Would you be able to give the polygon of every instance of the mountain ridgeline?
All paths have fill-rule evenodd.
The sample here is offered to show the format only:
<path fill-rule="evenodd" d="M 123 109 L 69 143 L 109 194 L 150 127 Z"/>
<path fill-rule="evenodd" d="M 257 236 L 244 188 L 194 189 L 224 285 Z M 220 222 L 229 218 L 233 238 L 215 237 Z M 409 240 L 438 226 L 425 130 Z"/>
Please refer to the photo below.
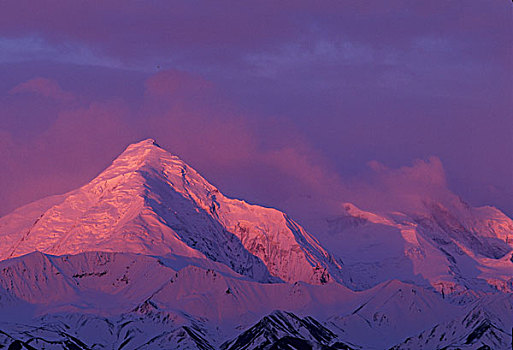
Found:
<path fill-rule="evenodd" d="M 283 212 L 226 197 L 191 167 L 149 139 L 129 146 L 108 168 L 87 184 L 68 193 L 43 199 L 20 208 L 0 219 L 0 347 L 11 349 L 413 349 L 510 349 L 513 323 L 513 221 L 494 207 L 472 208 L 451 193 L 442 201 L 425 198 L 423 209 L 407 212 L 369 212 L 346 202 L 343 216 L 328 219 L 328 230 L 313 235 Z"/>

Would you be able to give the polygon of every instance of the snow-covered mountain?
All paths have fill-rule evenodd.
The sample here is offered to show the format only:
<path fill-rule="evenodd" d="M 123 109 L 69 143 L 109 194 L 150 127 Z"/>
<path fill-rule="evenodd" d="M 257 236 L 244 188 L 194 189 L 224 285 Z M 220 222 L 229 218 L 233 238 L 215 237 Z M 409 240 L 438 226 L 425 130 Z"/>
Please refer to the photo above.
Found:
<path fill-rule="evenodd" d="M 269 348 L 274 349 L 337 349 L 352 350 L 353 348 L 346 344 L 337 341 L 337 335 L 322 325 L 312 317 L 301 318 L 292 313 L 287 312 L 275 311 L 262 319 L 256 324 L 249 329 L 242 333 L 236 338 L 221 345 L 221 349 L 226 350 L 265 349 Z"/>
<path fill-rule="evenodd" d="M 400 344 L 393 347 L 392 350 L 413 349 L 433 349 L 437 348 L 450 349 L 507 349 L 513 347 L 513 338 L 512 334 L 513 324 L 513 294 L 508 294 L 501 296 L 487 297 L 477 301 L 473 304 L 465 314 L 458 318 L 445 323 L 439 324 L 413 337 L 410 337 Z"/>
<path fill-rule="evenodd" d="M 67 194 L 46 198 L 23 207 L 0 219 L 0 348 L 21 349 L 385 349 L 491 348 L 509 349 L 513 316 L 511 296 L 513 289 L 513 222 L 496 208 L 472 208 L 454 196 L 442 201 L 425 200 L 421 211 L 381 213 L 365 211 L 351 204 L 344 204 L 344 216 L 330 219 L 330 231 L 317 233 L 321 243 L 284 213 L 226 197 L 184 162 L 161 148 L 152 139 L 130 145 L 107 169 L 86 185 Z"/>
<path fill-rule="evenodd" d="M 392 280 L 379 285 L 370 290 L 365 297 L 361 299 L 361 303 L 350 312 L 328 318 L 327 325 L 342 335 L 344 339 L 368 348 L 386 348 L 396 344 L 398 339 L 403 339 L 415 333 L 415 329 L 422 329 L 439 324 L 445 320 L 452 320 L 455 316 L 463 313 L 462 308 L 451 304 L 432 291 L 414 285 Z"/>
<path fill-rule="evenodd" d="M 243 201 L 227 198 L 190 167 L 178 158 L 159 147 L 154 140 L 146 140 L 130 146 L 115 160 L 111 166 L 86 185 L 65 195 L 34 203 L 18 210 L 0 220 L 0 236 L 3 242 L 0 248 L 0 258 L 5 259 L 37 251 L 56 255 L 71 254 L 89 251 L 129 252 L 163 256 L 171 254 L 201 259 L 205 257 L 223 263 L 239 273 L 260 281 L 303 281 L 311 283 L 326 283 L 332 280 L 330 272 L 337 274 L 339 266 L 312 236 L 285 214 L 277 210 L 249 204 Z"/>
<path fill-rule="evenodd" d="M 346 285 L 355 290 L 363 290 L 390 279 L 396 279 L 435 289 L 445 296 L 455 295 L 470 290 L 486 292 L 499 290 L 509 292 L 513 292 L 513 221 L 497 209 L 492 207 L 472 208 L 455 196 L 444 202 L 425 201 L 423 210 L 407 213 L 401 212 L 379 213 L 368 212 L 348 203 L 344 205 L 345 215 L 329 219 L 330 230 L 319 237 L 324 245 L 330 247 L 330 252 L 343 261 L 342 277 Z"/>

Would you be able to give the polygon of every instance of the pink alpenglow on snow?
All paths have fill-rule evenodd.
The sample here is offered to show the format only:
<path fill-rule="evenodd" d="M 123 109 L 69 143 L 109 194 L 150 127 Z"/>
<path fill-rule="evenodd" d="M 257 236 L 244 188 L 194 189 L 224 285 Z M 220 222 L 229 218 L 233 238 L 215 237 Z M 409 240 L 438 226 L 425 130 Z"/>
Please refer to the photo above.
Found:
<path fill-rule="evenodd" d="M 198 349 L 207 350 L 264 349 L 511 349 L 513 313 L 513 129 L 512 5 L 509 1 L 424 2 L 300 1 L 217 2 L 119 1 L 85 2 L 4 0 L 0 6 L 0 334 L 0 349 Z"/>

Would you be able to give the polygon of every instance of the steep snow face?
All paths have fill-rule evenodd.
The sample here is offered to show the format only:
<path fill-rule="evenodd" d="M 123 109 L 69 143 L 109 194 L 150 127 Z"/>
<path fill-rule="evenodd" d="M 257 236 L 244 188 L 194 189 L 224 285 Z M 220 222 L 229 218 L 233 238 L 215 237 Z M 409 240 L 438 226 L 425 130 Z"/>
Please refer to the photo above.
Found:
<path fill-rule="evenodd" d="M 56 255 L 71 254 L 87 251 L 122 251 L 163 256 L 171 254 L 197 258 L 207 258 L 225 264 L 237 272 L 260 281 L 305 281 L 311 283 L 326 283 L 332 280 L 329 269 L 336 275 L 339 267 L 313 237 L 283 213 L 273 209 L 248 204 L 242 201 L 227 198 L 185 163 L 161 148 L 151 139 L 130 146 L 106 170 L 85 186 L 57 199 L 47 210 L 44 204 L 27 206 L 0 220 L 0 236 L 5 243 L 0 248 L 0 258 L 5 259 L 37 251 Z M 21 219 L 25 214 L 26 220 Z"/>
<path fill-rule="evenodd" d="M 29 204 L 17 209 L 11 213 L 1 218 L 0 219 L 0 235 L 2 238 L 2 243 L 0 246 L 0 259 L 2 260 L 10 257 L 13 249 L 19 239 L 22 232 L 28 233 L 32 226 L 36 225 L 43 214 L 53 206 L 62 202 L 67 195 L 59 195 L 57 196 L 51 196 Z"/>
<path fill-rule="evenodd" d="M 325 246 L 329 246 L 332 253 L 343 260 L 345 265 L 342 271 L 344 283 L 351 288 L 357 290 L 367 289 L 381 282 L 396 278 L 401 280 L 436 289 L 445 295 L 463 292 L 468 289 L 486 292 L 497 290 L 506 291 L 513 291 L 513 262 L 512 258 L 513 240 L 513 221 L 493 207 L 472 208 L 455 197 L 445 203 L 440 202 L 426 201 L 423 209 L 410 213 L 373 213 L 362 210 L 351 204 L 345 204 L 346 215 L 330 220 L 330 229 L 328 233 L 320 236 Z"/>

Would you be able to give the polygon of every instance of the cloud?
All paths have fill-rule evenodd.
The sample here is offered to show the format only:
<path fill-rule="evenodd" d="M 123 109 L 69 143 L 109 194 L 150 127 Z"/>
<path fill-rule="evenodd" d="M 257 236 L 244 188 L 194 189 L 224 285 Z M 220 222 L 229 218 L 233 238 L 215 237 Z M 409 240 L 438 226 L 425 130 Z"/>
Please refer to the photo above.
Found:
<path fill-rule="evenodd" d="M 2 147 L 4 157 L 18 160 L 14 168 L 0 170 L 7 185 L 1 189 L 3 200 L 1 212 L 5 212 L 25 203 L 45 195 L 65 192 L 86 182 L 104 167 L 130 143 L 145 137 L 154 137 L 166 148 L 190 162 L 209 178 L 217 179 L 220 185 L 228 187 L 228 192 L 235 193 L 251 194 L 252 183 L 259 182 L 262 186 L 252 194 L 256 199 L 277 198 L 287 198 L 300 189 L 308 193 L 320 191 L 329 182 L 327 172 L 320 166 L 322 157 L 307 143 L 302 135 L 289 129 L 285 140 L 281 131 L 267 137 L 267 146 L 263 145 L 261 134 L 265 134 L 268 121 L 260 116 L 261 123 L 254 123 L 254 116 L 246 114 L 216 90 L 211 83 L 197 76 L 178 71 L 165 71 L 151 76 L 145 83 L 144 97 L 139 107 L 134 110 L 126 101 L 119 99 L 85 101 L 84 97 L 62 90 L 56 82 L 50 79 L 36 78 L 16 86 L 10 91 L 28 104 L 40 103 L 23 93 L 32 93 L 61 101 L 56 116 L 39 116 L 48 119 L 50 124 L 35 138 L 13 140 L 8 132 L 4 132 Z M 16 177 L 9 176 L 12 171 L 21 175 Z M 236 183 L 230 191 L 230 183 Z M 281 205 L 279 199 L 274 205 Z M 268 206 L 273 203 L 267 199 Z"/>
<path fill-rule="evenodd" d="M 357 197 L 355 201 L 370 209 L 384 211 L 397 211 L 412 212 L 422 209 L 426 201 L 434 200 L 439 201 L 445 201 L 448 197 L 453 195 L 449 189 L 446 179 L 446 174 L 441 161 L 438 157 L 432 156 L 425 160 L 419 159 L 414 160 L 411 165 L 397 168 L 390 168 L 381 163 L 376 161 L 372 161 L 368 163 L 370 173 L 355 187 L 359 189 L 354 196 Z"/>
<path fill-rule="evenodd" d="M 373 160 L 368 163 L 369 168 L 374 172 L 372 176 L 379 184 L 389 188 L 405 188 L 407 193 L 410 186 L 417 188 L 422 187 L 428 193 L 437 188 L 445 188 L 447 185 L 445 173 L 441 160 L 438 157 L 432 156 L 426 160 L 416 159 L 411 166 L 404 166 L 396 169 L 392 169 L 377 161 Z"/>
<path fill-rule="evenodd" d="M 1 204 L 0 213 L 4 214 L 18 206 L 50 194 L 66 192 L 85 183 L 106 167 L 129 143 L 148 137 L 156 138 L 163 147 L 180 156 L 228 195 L 284 210 L 309 228 L 317 229 L 316 219 L 343 214 L 343 202 L 353 202 L 364 209 L 375 210 L 411 210 L 421 205 L 425 198 L 444 198 L 452 195 L 441 160 L 436 156 L 414 161 L 412 165 L 394 168 L 376 160 L 369 162 L 367 171 L 343 176 L 336 166 L 337 153 L 352 151 L 357 144 L 348 143 L 347 149 L 332 149 L 336 156 L 328 158 L 297 125 L 295 121 L 280 115 L 271 116 L 242 108 L 214 82 L 196 74 L 175 70 L 165 70 L 152 75 L 142 83 L 140 96 L 131 100 L 121 98 L 84 95 L 62 89 L 56 80 L 45 78 L 32 78 L 10 89 L 10 98 L 17 100 L 16 104 L 27 104 L 30 110 L 39 110 L 40 100 L 31 98 L 30 94 L 59 101 L 56 110 L 41 110 L 36 119 L 47 123 L 35 137 L 13 137 L 13 133 L 4 129 L 1 143 L 3 160 L 13 162 L 12 167 L 0 169 L 0 178 L 5 185 L 0 188 Z M 13 101 L 0 99 L 0 105 L 8 114 L 19 109 L 8 106 Z M 361 137 L 356 129 L 352 129 L 355 138 Z"/>
<path fill-rule="evenodd" d="M 510 3 L 468 0 L 464 7 L 453 1 L 416 2 L 401 0 L 373 3 L 358 1 L 260 1 L 249 4 L 235 4 L 231 1 L 180 3 L 153 1 L 149 3 L 109 0 L 100 2 L 3 1 L 0 16 L 0 69 L 3 78 L 0 85 L 3 113 L 0 126 L 16 138 L 32 136 L 51 126 L 64 106 L 55 100 L 25 103 L 21 94 L 10 95 L 6 92 L 21 81 L 40 76 L 54 80 L 78 97 L 77 106 L 66 106 L 70 110 L 119 97 L 131 111 L 125 121 L 137 135 L 164 137 L 170 147 L 209 171 L 214 168 L 206 155 L 207 144 L 216 145 L 217 164 L 229 164 L 231 160 L 245 160 L 247 176 L 262 171 L 250 163 L 265 164 L 266 174 L 275 178 L 280 171 L 276 167 L 286 155 L 299 158 L 293 164 L 300 164 L 303 153 L 295 139 L 301 138 L 318 155 L 306 158 L 328 158 L 336 173 L 349 177 L 359 174 L 371 158 L 398 167 L 416 158 L 425 159 L 434 153 L 443 160 L 450 186 L 476 204 L 492 203 L 513 212 L 512 187 L 513 162 L 505 162 L 513 148 L 511 133 L 511 96 Z M 265 193 L 255 195 L 236 178 L 222 184 L 237 193 L 261 200 Z M 262 181 L 261 187 L 280 187 L 262 175 L 256 181 Z M 295 126 L 292 133 L 285 126 L 276 127 L 273 118 Z M 155 71 L 172 69 L 152 77 L 145 84 L 141 83 Z M 33 98 L 51 100 L 38 92 Z M 287 149 L 287 141 L 292 143 L 294 152 Z M 298 172 L 305 180 L 309 171 Z M 246 175 L 236 168 L 232 174 Z M 295 192 L 286 183 L 287 192 Z M 203 146 L 190 146 L 191 141 Z"/>
<path fill-rule="evenodd" d="M 196 75 L 177 70 L 166 70 L 153 75 L 146 80 L 145 85 L 147 97 L 171 97 L 175 99 L 187 96 L 192 97 L 202 93 L 204 98 L 206 94 L 210 93 L 213 88 L 212 84 L 208 81 Z"/>
<path fill-rule="evenodd" d="M 113 0 L 96 3 L 84 2 L 80 4 L 42 0 L 36 3 L 10 0 L 3 2 L 3 10 L 0 14 L 0 30 L 6 38 L 26 38 L 22 47 L 33 47 L 32 54 L 47 55 L 46 47 L 52 47 L 55 59 L 69 55 L 70 51 L 82 50 L 84 54 L 71 57 L 75 60 L 82 56 L 82 64 L 95 61 L 119 66 L 131 62 L 150 67 L 160 64 L 200 62 L 216 65 L 240 63 L 248 55 L 275 55 L 301 40 L 300 44 L 336 42 L 342 38 L 356 47 L 391 48 L 394 52 L 409 49 L 417 39 L 422 37 L 447 38 L 452 46 L 459 42 L 464 44 L 457 49 L 473 51 L 474 59 L 495 58 L 505 64 L 509 54 L 507 48 L 499 44 L 507 41 L 510 32 L 502 25 L 509 22 L 509 5 L 505 3 L 488 4 L 477 0 L 467 2 L 464 8 L 455 2 L 435 1 L 424 4 L 398 0 L 370 4 L 357 1 L 327 2 L 322 5 L 315 1 L 287 1 L 279 4 L 274 1 L 261 1 L 237 6 L 231 1 L 220 1 L 213 4 L 203 0 L 196 4 L 159 1 L 144 3 Z M 20 45 L 10 44 L 13 52 L 20 49 Z M 488 40 L 495 35 L 497 40 Z M 45 43 L 34 43 L 38 39 Z M 477 43 L 479 50 L 473 50 Z"/>
<path fill-rule="evenodd" d="M 84 184 L 110 163 L 115 152 L 121 152 L 126 144 L 130 143 L 134 138 L 126 123 L 127 109 L 123 104 L 117 101 L 101 102 L 92 102 L 85 106 L 79 106 L 67 99 L 60 106 L 56 116 L 49 118 L 43 114 L 38 117 L 47 118 L 51 124 L 39 132 L 36 137 L 13 137 L 9 131 L 0 130 L 0 159 L 3 166 L 0 170 L 0 178 L 3 185 L 0 188 L 0 196 L 3 200 L 0 209 L 1 215 L 27 203 L 49 195 L 64 193 Z M 32 103 L 37 105 L 38 101 L 27 96 L 24 100 L 28 104 Z"/>
<path fill-rule="evenodd" d="M 10 94 L 14 94 L 31 93 L 56 100 L 65 103 L 74 101 L 74 95 L 70 93 L 63 90 L 56 81 L 47 78 L 37 77 L 16 86 L 10 90 Z"/>
<path fill-rule="evenodd" d="M 82 43 L 68 42 L 61 43 L 49 42 L 38 35 L 28 34 L 20 37 L 4 37 L 0 36 L 0 63 L 8 64 L 11 63 L 42 61 L 94 66 L 122 69 L 134 69 L 134 67 L 129 65 L 114 57 L 109 57 L 88 47 Z"/>
<path fill-rule="evenodd" d="M 278 48 L 272 52 L 267 52 L 249 53 L 244 60 L 254 67 L 255 72 L 266 77 L 274 77 L 278 74 L 289 71 L 300 70 L 305 70 L 312 66 L 327 65 L 327 66 L 346 65 L 366 65 L 374 62 L 374 57 L 376 53 L 372 48 L 361 44 L 355 44 L 343 39 L 338 39 L 334 40 L 318 40 L 311 43 L 304 43 L 298 42 L 287 44 Z"/>

